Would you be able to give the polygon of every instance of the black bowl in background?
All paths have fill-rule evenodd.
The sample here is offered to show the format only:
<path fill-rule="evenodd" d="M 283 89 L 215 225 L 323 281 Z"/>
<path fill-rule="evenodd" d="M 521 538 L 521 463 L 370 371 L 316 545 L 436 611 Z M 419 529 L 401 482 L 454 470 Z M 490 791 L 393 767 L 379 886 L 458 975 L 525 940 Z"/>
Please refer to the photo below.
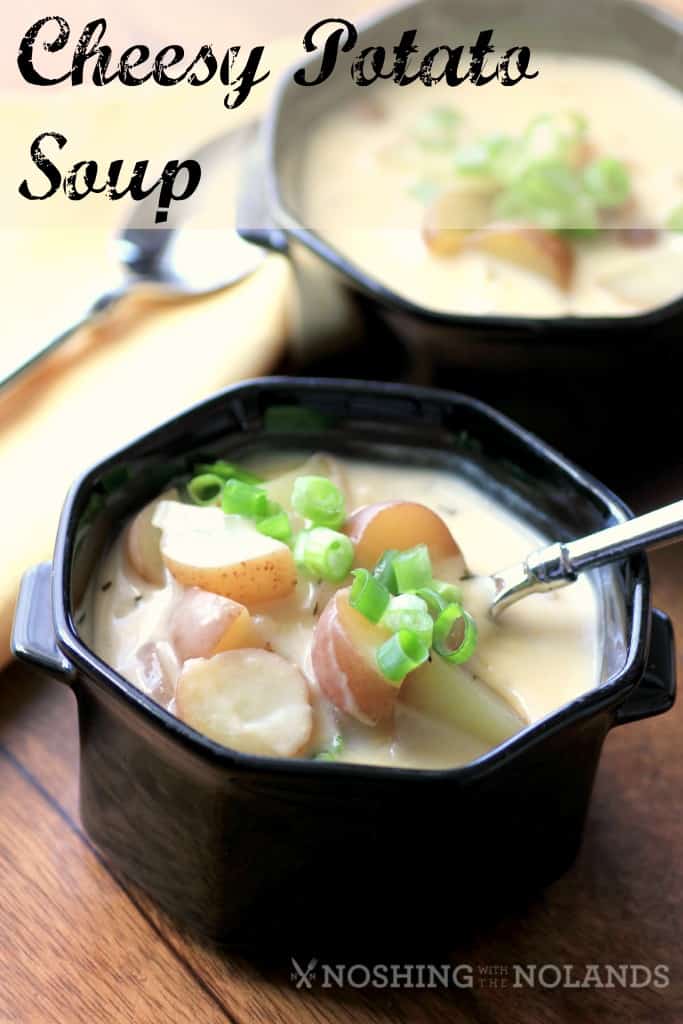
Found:
<path fill-rule="evenodd" d="M 400 297 L 340 254 L 325 238 L 301 221 L 299 161 L 307 139 L 318 121 L 340 105 L 357 98 L 358 89 L 345 67 L 340 66 L 326 83 L 303 91 L 289 73 L 282 78 L 245 181 L 238 217 L 241 233 L 249 240 L 289 255 L 304 282 L 313 257 L 360 306 L 368 340 L 384 329 L 423 358 L 464 370 L 485 369 L 499 374 L 517 370 L 558 376 L 568 371 L 643 382 L 654 369 L 654 380 L 665 380 L 668 362 L 677 363 L 683 319 L 683 285 L 680 299 L 648 313 L 622 317 L 573 317 L 553 318 L 437 314 Z M 385 45 L 390 51 L 406 28 L 416 28 L 422 49 L 448 41 L 467 42 L 485 28 L 494 28 L 499 45 L 524 42 L 534 49 L 622 59 L 654 73 L 677 88 L 683 90 L 683 20 L 640 0 L 579 0 L 573 4 L 562 0 L 480 0 L 420 0 L 391 9 L 363 25 L 354 54 L 366 45 Z M 302 62 L 318 66 L 317 52 Z"/>
<path fill-rule="evenodd" d="M 628 510 L 605 487 L 499 414 L 461 395 L 415 388 L 326 380 L 268 379 L 238 385 L 180 415 L 87 471 L 71 490 L 62 515 L 53 562 L 33 568 L 24 578 L 13 631 L 13 651 L 71 686 L 77 699 L 81 744 L 81 815 L 89 835 L 116 869 L 149 891 L 165 910 L 211 938 L 252 946 L 294 942 L 367 941 L 453 934 L 468 914 L 519 897 L 557 878 L 571 863 L 578 848 L 602 743 L 611 727 L 664 712 L 673 704 L 675 684 L 671 625 L 661 612 L 651 612 L 647 561 L 642 555 L 594 573 L 604 632 L 600 680 L 596 688 L 466 767 L 436 771 L 259 758 L 230 751 L 192 730 L 103 663 L 84 642 L 75 619 L 79 601 L 105 547 L 128 516 L 194 463 L 199 453 L 241 458 L 249 452 L 316 448 L 449 469 L 464 476 L 548 535 L 562 540 L 629 517 Z"/>

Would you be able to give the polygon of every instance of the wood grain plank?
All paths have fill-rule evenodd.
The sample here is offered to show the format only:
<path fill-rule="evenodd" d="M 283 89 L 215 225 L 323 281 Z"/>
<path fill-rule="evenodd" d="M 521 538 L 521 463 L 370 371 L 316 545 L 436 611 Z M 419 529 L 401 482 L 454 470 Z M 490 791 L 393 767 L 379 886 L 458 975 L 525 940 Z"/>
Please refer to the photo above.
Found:
<path fill-rule="evenodd" d="M 32 783 L 24 768 L 8 753 L 0 749 L 0 861 L 3 883 L 0 911 L 0 1021 L 32 1024 L 60 1020 L 74 1024 L 113 1021 L 153 1024 L 161 1020 L 190 1024 L 198 1019 L 219 1023 L 230 1019 L 189 969 L 179 961 L 82 839 Z"/>
<path fill-rule="evenodd" d="M 683 705 L 666 717 L 615 731 L 609 738 L 599 774 L 584 847 L 574 869 L 546 893 L 506 920 L 482 925 L 478 932 L 454 942 L 451 960 L 474 965 L 475 986 L 472 992 L 296 991 L 288 975 L 288 963 L 251 963 L 204 945 L 180 932 L 141 895 L 142 905 L 180 956 L 187 960 L 239 1022 L 277 1020 L 285 1022 L 412 1021 L 464 1020 L 495 1024 L 511 1021 L 593 1021 L 599 1014 L 619 1014 L 625 1021 L 650 1023 L 654 1015 L 665 1024 L 683 1020 L 683 959 L 679 943 L 683 885 L 683 830 L 678 819 L 676 794 L 683 779 L 683 755 L 680 745 Z M 68 691 L 17 666 L 5 675 L 0 702 L 0 739 L 42 782 L 75 820 L 77 816 L 77 751 L 75 705 Z M 667 989 L 512 989 L 509 984 L 491 988 L 490 979 L 477 972 L 486 965 L 534 964 L 570 963 L 580 970 L 586 963 L 668 964 L 672 981 Z M 683 569 L 683 549 L 672 549 L 653 556 L 655 600 L 671 611 L 683 630 L 683 600 L 676 585 Z M 656 503 L 642 495 L 644 506 Z"/>

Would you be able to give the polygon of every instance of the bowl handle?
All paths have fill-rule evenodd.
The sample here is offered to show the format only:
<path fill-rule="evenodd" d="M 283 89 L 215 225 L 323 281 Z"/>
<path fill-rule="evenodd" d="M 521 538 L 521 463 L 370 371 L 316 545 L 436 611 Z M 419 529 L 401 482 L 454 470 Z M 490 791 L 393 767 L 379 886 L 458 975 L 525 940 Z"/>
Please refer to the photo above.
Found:
<path fill-rule="evenodd" d="M 15 657 L 41 668 L 63 682 L 71 682 L 76 676 L 75 668 L 61 652 L 57 646 L 54 628 L 51 597 L 52 581 L 52 563 L 42 563 L 27 571 L 22 579 L 15 614 L 10 647 Z"/>
<path fill-rule="evenodd" d="M 658 609 L 652 611 L 650 650 L 647 666 L 642 680 L 616 712 L 615 725 L 621 725 L 658 715 L 667 711 L 673 706 L 676 695 L 676 665 L 673 627 L 669 617 Z"/>

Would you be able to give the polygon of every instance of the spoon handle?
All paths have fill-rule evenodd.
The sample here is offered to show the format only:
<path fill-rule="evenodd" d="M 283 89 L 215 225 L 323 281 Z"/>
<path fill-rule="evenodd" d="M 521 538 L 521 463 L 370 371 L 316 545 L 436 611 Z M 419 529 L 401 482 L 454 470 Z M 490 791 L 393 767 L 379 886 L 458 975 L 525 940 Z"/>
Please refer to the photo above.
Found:
<path fill-rule="evenodd" d="M 580 573 L 623 559 L 636 552 L 665 545 L 683 538 L 683 500 L 672 504 L 577 540 L 555 543 L 530 554 L 524 562 L 493 576 L 494 596 L 490 611 L 494 618 L 505 609 L 527 595 L 551 590 L 574 582 Z"/>
<path fill-rule="evenodd" d="M 34 350 L 19 363 L 13 366 L 11 370 L 0 377 L 0 392 L 10 386 L 45 358 L 64 346 L 81 328 L 85 327 L 107 311 L 126 293 L 127 289 L 123 287 L 104 294 L 77 320 L 46 343 Z"/>
<path fill-rule="evenodd" d="M 683 538 L 683 500 L 672 504 L 582 538 L 565 543 L 554 544 L 529 556 L 526 567 L 540 580 L 550 582 L 556 579 L 571 582 L 582 572 L 625 558 L 637 551 L 659 547 Z"/>

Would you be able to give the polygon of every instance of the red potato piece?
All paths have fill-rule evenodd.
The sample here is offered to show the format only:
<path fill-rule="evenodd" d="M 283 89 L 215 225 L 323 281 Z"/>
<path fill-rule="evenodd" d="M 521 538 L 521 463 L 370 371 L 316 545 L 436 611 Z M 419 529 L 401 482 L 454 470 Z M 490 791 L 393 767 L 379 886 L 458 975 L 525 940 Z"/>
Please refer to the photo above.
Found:
<path fill-rule="evenodd" d="M 162 502 L 157 509 L 152 522 L 162 530 L 161 552 L 164 563 L 178 582 L 187 587 L 197 587 L 248 606 L 286 597 L 293 592 L 297 581 L 297 574 L 292 552 L 288 546 L 260 533 L 253 523 L 239 516 L 226 516 L 219 508 L 184 505 L 176 502 Z"/>
<path fill-rule="evenodd" d="M 426 544 L 433 564 L 449 560 L 449 569 L 458 579 L 466 574 L 465 560 L 461 550 L 444 521 L 434 512 L 423 504 L 396 501 L 369 505 L 355 511 L 346 521 L 344 531 L 355 544 L 354 565 L 372 570 L 385 551 L 392 549 L 407 550 L 419 544 Z"/>
<path fill-rule="evenodd" d="M 169 626 L 170 640 L 181 662 L 194 658 L 209 658 L 219 652 L 241 648 L 258 646 L 255 632 L 248 610 L 241 604 L 225 597 L 193 587 L 185 592 L 173 611 Z"/>
<path fill-rule="evenodd" d="M 277 654 L 263 650 L 242 649 L 218 654 L 211 658 L 190 660 L 183 668 L 176 692 L 176 704 L 179 717 L 188 724 L 217 742 L 241 752 L 260 756 L 293 757 L 303 752 L 311 736 L 313 717 L 307 682 L 297 667 Z"/>
<path fill-rule="evenodd" d="M 336 707 L 366 724 L 373 724 L 391 717 L 399 692 L 399 687 L 392 685 L 382 675 L 376 665 L 375 654 L 377 649 L 390 635 L 386 629 L 372 623 L 349 605 L 347 588 L 338 592 L 328 604 L 315 629 L 311 653 L 314 672 L 321 690 Z"/>
<path fill-rule="evenodd" d="M 142 579 L 157 586 L 163 586 L 165 579 L 165 569 L 160 549 L 161 541 L 161 530 L 153 524 L 153 519 L 159 504 L 163 501 L 177 500 L 177 490 L 171 489 L 144 507 L 131 522 L 126 532 L 124 544 L 125 555 L 129 564 Z"/>
<path fill-rule="evenodd" d="M 476 189 L 470 187 L 447 190 L 439 195 L 426 211 L 423 223 L 423 238 L 430 252 L 437 257 L 448 257 L 455 256 L 462 252 L 472 231 L 483 227 L 491 218 L 493 191 L 480 188 Z"/>
<path fill-rule="evenodd" d="M 571 287 L 575 264 L 575 253 L 571 244 L 555 232 L 529 226 L 510 224 L 496 224 L 473 233 L 467 238 L 467 249 L 487 253 L 545 278 L 565 292 Z"/>

